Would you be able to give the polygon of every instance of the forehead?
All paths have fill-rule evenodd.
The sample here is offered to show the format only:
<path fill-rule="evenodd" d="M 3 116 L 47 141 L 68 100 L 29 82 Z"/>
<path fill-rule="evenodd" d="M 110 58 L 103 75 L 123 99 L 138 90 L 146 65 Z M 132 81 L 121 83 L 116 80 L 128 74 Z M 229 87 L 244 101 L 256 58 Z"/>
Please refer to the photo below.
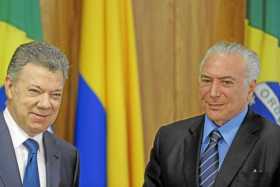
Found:
<path fill-rule="evenodd" d="M 17 76 L 16 79 L 17 82 L 21 81 L 29 84 L 36 85 L 42 87 L 51 88 L 55 89 L 62 88 L 64 84 L 64 79 L 62 71 L 51 71 L 47 68 L 40 65 L 30 63 L 28 64 L 27 64 L 19 71 Z"/>
<path fill-rule="evenodd" d="M 209 55 L 205 61 L 205 62 L 201 68 L 201 74 L 211 76 L 225 76 L 240 77 L 245 76 L 246 70 L 246 66 L 245 62 L 241 56 L 237 54 L 211 54 L 213 55 Z"/>

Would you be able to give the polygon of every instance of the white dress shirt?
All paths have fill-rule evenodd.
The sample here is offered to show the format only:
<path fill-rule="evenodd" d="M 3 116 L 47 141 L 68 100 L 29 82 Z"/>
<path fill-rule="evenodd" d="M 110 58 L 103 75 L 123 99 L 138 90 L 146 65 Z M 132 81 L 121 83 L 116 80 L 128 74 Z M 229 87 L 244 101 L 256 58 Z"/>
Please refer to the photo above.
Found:
<path fill-rule="evenodd" d="M 25 133 L 23 129 L 19 127 L 11 115 L 7 108 L 6 108 L 3 113 L 6 122 L 9 130 L 13 145 L 15 152 L 16 157 L 21 178 L 22 182 L 24 176 L 26 164 L 27 164 L 28 155 L 28 151 L 26 147 L 23 144 L 26 140 L 30 138 L 38 142 L 39 146 L 38 152 L 37 155 L 38 169 L 39 173 L 40 185 L 42 187 L 46 187 L 46 169 L 44 152 L 43 139 L 42 141 L 43 134 L 41 133 L 33 137 L 31 137 Z"/>

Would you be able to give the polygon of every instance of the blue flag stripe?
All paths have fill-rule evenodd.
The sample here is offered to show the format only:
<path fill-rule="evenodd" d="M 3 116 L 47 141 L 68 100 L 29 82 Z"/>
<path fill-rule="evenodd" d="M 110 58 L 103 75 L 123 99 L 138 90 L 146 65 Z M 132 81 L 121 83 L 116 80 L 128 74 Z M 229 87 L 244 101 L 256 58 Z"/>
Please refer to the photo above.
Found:
<path fill-rule="evenodd" d="M 0 88 L 0 111 L 3 111 L 5 107 L 6 98 L 4 86 L 3 86 L 1 87 Z"/>
<path fill-rule="evenodd" d="M 106 113 L 104 107 L 95 94 L 90 88 L 80 74 L 79 81 L 77 108 L 76 128 L 75 135 L 75 144 L 80 152 L 81 164 L 80 172 L 81 176 L 80 181 L 80 186 L 84 186 L 105 187 L 106 185 L 106 120 Z"/>

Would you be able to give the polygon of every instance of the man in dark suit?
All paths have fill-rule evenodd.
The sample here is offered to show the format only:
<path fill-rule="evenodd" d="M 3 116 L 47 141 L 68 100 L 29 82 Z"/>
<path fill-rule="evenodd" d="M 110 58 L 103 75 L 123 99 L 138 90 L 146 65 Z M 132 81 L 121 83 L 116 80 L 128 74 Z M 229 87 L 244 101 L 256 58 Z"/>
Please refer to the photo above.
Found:
<path fill-rule="evenodd" d="M 254 52 L 236 43 L 231 43 L 219 42 L 209 49 L 201 63 L 200 72 L 200 92 L 202 105 L 205 111 L 205 114 L 171 124 L 160 128 L 157 133 L 145 173 L 144 187 L 196 187 L 200 186 L 231 187 L 273 187 L 280 186 L 280 149 L 278 145 L 280 144 L 280 128 L 250 110 L 248 105 L 252 97 L 259 71 L 259 62 L 258 58 Z"/>
<path fill-rule="evenodd" d="M 64 83 L 67 78 L 69 65 L 66 57 L 60 50 L 53 46 L 43 42 L 31 42 L 19 46 L 15 52 L 8 67 L 7 74 L 5 81 L 5 90 L 7 98 L 7 105 L 3 113 L 0 114 L 0 187 L 47 187 L 71 187 L 78 186 L 79 178 L 79 157 L 77 151 L 73 146 L 58 138 L 53 134 L 47 131 L 49 125 L 53 123 L 57 116 L 61 103 Z"/>

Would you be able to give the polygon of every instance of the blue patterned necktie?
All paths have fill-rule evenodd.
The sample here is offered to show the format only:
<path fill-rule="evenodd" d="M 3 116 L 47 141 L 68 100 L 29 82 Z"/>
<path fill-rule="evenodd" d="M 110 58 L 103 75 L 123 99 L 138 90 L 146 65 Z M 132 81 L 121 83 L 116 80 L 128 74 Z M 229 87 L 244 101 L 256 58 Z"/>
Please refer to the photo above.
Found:
<path fill-rule="evenodd" d="M 218 172 L 219 167 L 219 163 L 218 144 L 219 139 L 220 141 L 221 135 L 218 130 L 213 130 L 210 135 L 209 138 L 210 138 L 210 142 L 204 153 L 202 153 L 200 161 L 200 186 L 203 187 L 209 187 L 213 186 L 216 177 Z"/>
<path fill-rule="evenodd" d="M 23 181 L 23 187 L 40 187 L 39 175 L 38 171 L 37 156 L 37 152 L 39 147 L 38 143 L 35 140 L 29 139 L 22 144 L 28 149 L 28 158 Z"/>

